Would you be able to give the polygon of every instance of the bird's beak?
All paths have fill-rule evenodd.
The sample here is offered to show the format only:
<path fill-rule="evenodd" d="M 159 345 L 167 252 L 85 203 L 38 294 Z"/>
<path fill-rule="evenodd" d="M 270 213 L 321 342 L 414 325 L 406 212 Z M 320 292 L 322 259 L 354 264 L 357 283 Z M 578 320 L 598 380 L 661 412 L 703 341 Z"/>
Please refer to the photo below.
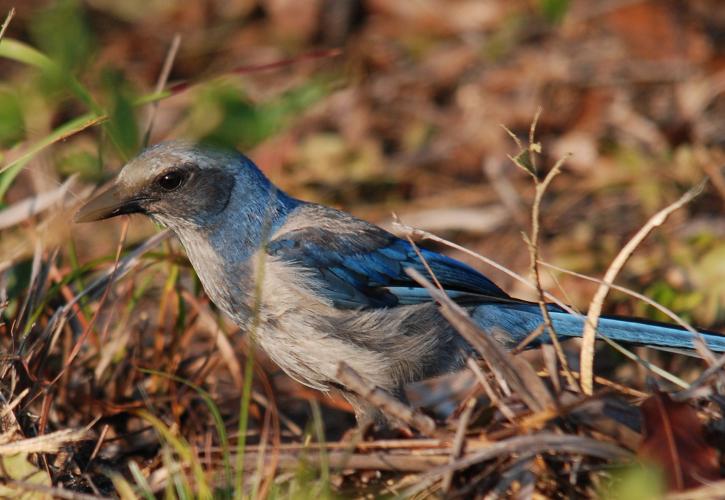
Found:
<path fill-rule="evenodd" d="M 82 206 L 76 213 L 74 217 L 74 222 L 87 222 L 96 221 L 113 217 L 124 214 L 144 212 L 137 199 L 124 196 L 116 183 L 109 188 L 98 194 Z"/>

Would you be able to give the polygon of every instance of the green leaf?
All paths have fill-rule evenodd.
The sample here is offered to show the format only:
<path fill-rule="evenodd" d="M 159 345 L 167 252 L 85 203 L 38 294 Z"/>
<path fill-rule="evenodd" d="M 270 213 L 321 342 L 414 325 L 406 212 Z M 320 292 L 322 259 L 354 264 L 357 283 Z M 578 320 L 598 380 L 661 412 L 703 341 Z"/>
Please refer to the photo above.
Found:
<path fill-rule="evenodd" d="M 548 22 L 557 23 L 563 19 L 569 8 L 569 0 L 540 0 L 539 5 L 539 9 Z"/>
<path fill-rule="evenodd" d="M 210 412 L 213 419 L 222 449 L 222 457 L 225 474 L 226 486 L 231 488 L 232 477 L 230 455 L 229 441 L 223 419 L 218 407 L 209 393 L 202 388 L 196 385 L 190 381 L 174 375 L 151 369 L 141 369 L 142 372 L 163 377 L 184 384 L 194 390 L 203 400 Z"/>
<path fill-rule="evenodd" d="M 82 130 L 105 120 L 105 117 L 99 117 L 90 113 L 72 120 L 57 128 L 47 136 L 30 146 L 25 153 L 11 162 L 0 167 L 0 200 L 2 200 L 12 182 L 29 160 L 36 154 L 52 144 L 61 140 Z"/>
<path fill-rule="evenodd" d="M 0 455 L 0 469 L 6 479 L 18 481 L 33 485 L 49 487 L 52 485 L 51 479 L 47 472 L 33 465 L 28 459 L 29 457 L 27 453 L 18 453 L 10 455 Z M 51 499 L 50 494 L 19 487 L 7 486 L 0 483 L 0 498 L 14 498 L 26 500 L 30 500 Z"/>
<path fill-rule="evenodd" d="M 652 500 L 664 497 L 665 489 L 665 483 L 662 471 L 656 468 L 647 466 L 636 465 L 626 468 L 615 474 L 613 479 L 606 484 L 604 489 L 600 493 L 599 497 L 604 499 L 631 500 Z"/>
<path fill-rule="evenodd" d="M 289 91 L 273 100 L 262 103 L 255 103 L 248 99 L 240 89 L 228 83 L 214 83 L 203 88 L 193 106 L 189 121 L 196 129 L 191 132 L 200 137 L 202 142 L 224 147 L 238 147 L 244 149 L 249 149 L 282 129 L 292 119 L 327 93 L 327 86 L 320 82 L 311 82 Z"/>
<path fill-rule="evenodd" d="M 538 175 L 531 159 L 531 151 L 524 149 L 515 156 L 516 157 L 511 158 L 514 162 L 517 165 L 531 174 L 535 176 Z"/>
<path fill-rule="evenodd" d="M 124 159 L 128 159 L 136 154 L 140 146 L 140 139 L 139 130 L 135 114 L 134 97 L 132 92 L 122 73 L 116 70 L 105 70 L 103 76 L 103 82 L 110 101 L 108 106 L 110 118 L 106 125 L 106 129 L 110 135 L 112 140 Z"/>
<path fill-rule="evenodd" d="M 0 44 L 0 56 L 8 59 L 44 70 L 56 69 L 57 67 L 53 61 L 44 54 L 36 49 L 20 41 L 9 38 L 4 38 Z"/>
<path fill-rule="evenodd" d="M 89 91 L 70 73 L 64 69 L 45 54 L 28 45 L 13 39 L 4 38 L 0 46 L 0 57 L 4 57 L 39 69 L 50 79 L 64 85 L 80 100 L 87 106 L 98 114 L 102 114 L 102 110 L 98 107 Z"/>
<path fill-rule="evenodd" d="M 34 14 L 30 28 L 34 40 L 44 53 L 48 54 L 52 60 L 56 62 L 64 72 L 73 73 L 84 68 L 92 51 L 94 41 L 85 14 L 78 1 L 74 0 L 59 0 L 51 4 L 46 8 Z"/>
<path fill-rule="evenodd" d="M 57 153 L 57 168 L 59 172 L 66 176 L 78 173 L 83 179 L 88 181 L 99 182 L 103 180 L 103 169 L 98 154 L 83 150 L 71 149 L 66 152 L 61 151 Z"/>
<path fill-rule="evenodd" d="M 140 417 L 148 422 L 158 433 L 163 440 L 168 443 L 184 464 L 190 466 L 196 485 L 196 498 L 205 499 L 212 499 L 211 491 L 205 475 L 200 463 L 191 445 L 182 437 L 177 437 L 171 429 L 159 418 L 147 411 L 140 410 L 135 413 Z M 172 480 L 177 479 L 184 483 L 189 484 L 182 472 L 173 475 Z M 183 471 L 183 467 L 178 469 Z M 169 463 L 170 466 L 174 464 Z"/>
<path fill-rule="evenodd" d="M 8 148 L 12 146 L 23 139 L 25 135 L 25 126 L 22 111 L 18 97 L 14 92 L 6 89 L 0 89 L 0 147 Z"/>

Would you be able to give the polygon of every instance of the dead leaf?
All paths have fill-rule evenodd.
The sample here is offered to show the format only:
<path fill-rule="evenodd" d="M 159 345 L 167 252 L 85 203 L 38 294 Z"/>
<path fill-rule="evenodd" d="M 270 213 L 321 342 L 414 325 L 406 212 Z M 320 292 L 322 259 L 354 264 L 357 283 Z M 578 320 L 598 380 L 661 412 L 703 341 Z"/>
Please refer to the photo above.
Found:
<path fill-rule="evenodd" d="M 29 461 L 27 453 L 16 453 L 7 455 L 0 455 L 0 476 L 6 479 L 23 483 L 33 486 L 51 487 L 51 479 L 46 471 L 38 468 Z M 9 498 L 29 500 L 43 500 L 52 498 L 50 494 L 30 489 L 25 489 L 21 486 L 8 486 L 0 484 L 0 498 Z"/>
<path fill-rule="evenodd" d="M 644 461 L 655 464 L 663 469 L 670 489 L 681 490 L 699 486 L 707 482 L 718 480 L 720 477 L 716 450 L 705 441 L 702 424 L 693 408 L 686 403 L 674 402 L 666 393 L 656 393 L 641 404 L 641 410 L 643 421 L 643 439 L 638 451 L 638 456 Z"/>

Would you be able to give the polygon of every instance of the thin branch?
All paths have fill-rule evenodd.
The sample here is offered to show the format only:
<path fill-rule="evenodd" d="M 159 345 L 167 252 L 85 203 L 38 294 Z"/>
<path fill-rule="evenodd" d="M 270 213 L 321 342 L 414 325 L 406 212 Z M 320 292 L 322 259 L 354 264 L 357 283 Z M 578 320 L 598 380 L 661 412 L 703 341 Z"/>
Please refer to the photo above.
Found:
<path fill-rule="evenodd" d="M 395 213 L 393 215 L 392 229 L 399 235 L 404 237 L 409 236 L 416 241 L 424 240 L 425 239 L 439 243 L 464 253 L 483 262 L 488 265 L 504 273 L 532 289 L 536 291 L 536 285 L 528 279 L 493 260 L 455 243 L 440 237 L 427 231 L 412 227 L 402 222 Z M 581 316 L 569 306 L 549 292 L 544 291 L 545 297 L 569 313 L 577 316 Z"/>
<path fill-rule="evenodd" d="M 717 359 L 717 361 L 707 368 L 695 381 L 690 384 L 689 388 L 679 392 L 670 394 L 673 400 L 678 401 L 687 401 L 693 397 L 698 389 L 714 375 L 720 372 L 720 371 L 725 365 L 725 353 Z"/>
<path fill-rule="evenodd" d="M 446 293 L 442 285 L 438 279 L 427 261 L 420 251 L 417 245 L 410 236 L 411 235 L 406 235 L 406 238 L 414 250 L 417 256 L 423 265 L 433 281 L 437 288 L 443 292 Z"/>
<path fill-rule="evenodd" d="M 367 401 L 383 411 L 387 414 L 396 418 L 426 435 L 432 435 L 435 431 L 435 422 L 429 417 L 411 408 L 400 401 L 384 390 L 374 385 L 362 377 L 351 367 L 342 360 L 338 365 L 338 370 L 337 375 L 340 382 L 350 390 L 356 393 Z"/>
<path fill-rule="evenodd" d="M 532 221 L 531 240 L 527 241 L 530 254 L 530 267 L 536 286 L 539 298 L 538 303 L 547 330 L 559 362 L 563 368 L 568 384 L 572 388 L 578 391 L 579 387 L 570 369 L 553 324 L 545 299 L 544 291 L 541 282 L 539 263 L 540 206 L 545 193 L 555 176 L 559 174 L 564 163 L 568 156 L 560 158 L 546 176 L 543 182 L 536 181 L 535 199 L 532 208 Z M 556 384 L 558 380 L 557 373 L 552 373 L 552 381 Z"/>
<path fill-rule="evenodd" d="M 516 395 L 534 412 L 542 411 L 555 405 L 554 400 L 543 382 L 536 374 L 532 367 L 522 358 L 515 357 L 504 348 L 494 337 L 498 332 L 492 331 L 484 332 L 473 322 L 465 310 L 436 288 L 425 278 L 413 268 L 409 268 L 405 270 L 409 276 L 428 291 L 432 298 L 440 304 L 440 312 L 456 329 L 463 337 L 483 358 L 492 369 L 499 370 Z"/>
<path fill-rule="evenodd" d="M 473 397 L 466 401 L 464 410 L 460 416 L 455 436 L 453 441 L 450 458 L 450 463 L 452 464 L 461 457 L 466 434 L 470 420 L 476 405 L 476 401 Z M 449 492 L 455 471 L 450 470 L 444 475 L 442 485 L 442 491 L 446 494 Z"/>
<path fill-rule="evenodd" d="M 266 63 L 250 65 L 245 65 L 233 68 L 220 74 L 205 76 L 204 79 L 179 81 L 171 85 L 167 90 L 170 95 L 174 95 L 183 92 L 191 87 L 201 83 L 207 82 L 217 76 L 223 76 L 232 74 L 237 75 L 242 75 L 279 69 L 306 61 L 339 57 L 343 54 L 342 48 L 332 48 L 330 49 L 324 49 L 314 50 L 300 54 L 294 57 Z"/>
<path fill-rule="evenodd" d="M 18 453 L 56 453 L 62 447 L 69 443 L 81 441 L 90 439 L 88 426 L 80 429 L 69 428 L 33 437 L 2 444 L 0 444 L 0 456 Z"/>
<path fill-rule="evenodd" d="M 181 37 L 179 33 L 176 33 L 173 38 L 167 53 L 160 73 L 156 83 L 155 90 L 156 94 L 161 93 L 167 82 L 181 41 Z M 145 148 L 148 145 L 153 127 L 160 101 L 156 100 L 152 104 L 145 134 L 142 143 Z"/>
<path fill-rule="evenodd" d="M 552 322 L 541 283 L 540 269 L 538 264 L 539 258 L 540 210 L 543 198 L 549 186 L 555 177 L 559 174 L 564 163 L 570 155 L 562 156 L 547 174 L 543 181 L 539 180 L 536 160 L 541 151 L 541 145 L 535 141 L 536 129 L 542 110 L 539 106 L 530 127 L 527 148 L 523 147 L 521 141 L 511 132 L 507 130 L 519 148 L 516 158 L 509 156 L 510 160 L 533 178 L 535 186 L 535 195 L 531 210 L 531 232 L 529 237 L 523 235 L 529 249 L 530 259 L 530 272 L 533 277 L 539 300 L 538 299 L 539 308 L 556 355 L 552 356 L 545 351 L 544 358 L 550 366 L 550 376 L 556 390 L 560 392 L 559 372 L 556 366 L 557 358 L 563 369 L 569 385 L 573 390 L 579 390 L 579 386 L 572 374 Z M 527 343 L 535 339 L 527 337 Z M 537 331 L 542 334 L 544 329 Z"/>
<path fill-rule="evenodd" d="M 619 352 L 629 359 L 643 366 L 645 369 L 678 386 L 685 389 L 689 388 L 689 384 L 673 374 L 642 358 L 633 352 L 627 349 L 615 341 L 603 335 L 599 334 L 597 338 L 605 342 Z"/>
<path fill-rule="evenodd" d="M 703 168 L 708 176 L 712 181 L 713 185 L 716 189 L 721 197 L 723 202 L 725 202 L 725 166 L 718 166 L 710 162 L 703 162 Z"/>
<path fill-rule="evenodd" d="M 647 296 L 623 286 L 611 283 L 610 288 L 617 291 L 624 293 L 638 299 L 661 312 L 673 321 L 686 330 L 694 335 L 699 333 L 694 327 L 685 321 L 673 311 L 665 306 Z M 540 260 L 539 264 L 551 269 L 583 279 L 597 283 L 602 284 L 603 280 L 595 277 L 589 276 Z"/>
<path fill-rule="evenodd" d="M 580 359 L 581 381 L 583 392 L 590 396 L 593 392 L 593 379 L 594 345 L 596 337 L 596 331 L 604 300 L 616 276 L 640 243 L 644 240 L 651 231 L 665 222 L 669 215 L 686 204 L 702 192 L 706 181 L 703 181 L 695 187 L 686 192 L 680 199 L 656 213 L 647 222 L 620 251 L 608 268 L 603 278 L 603 282 L 598 288 L 591 302 L 583 332 Z M 714 361 L 714 357 L 705 344 L 701 336 L 697 335 L 694 343 L 695 347 L 704 359 Z"/>
<path fill-rule="evenodd" d="M 490 400 L 492 405 L 497 407 L 508 420 L 513 423 L 516 417 L 514 413 L 502 399 L 496 393 L 491 385 L 486 378 L 486 377 L 481 368 L 473 358 L 470 356 L 467 360 L 467 365 L 474 374 L 486 393 Z"/>
<path fill-rule="evenodd" d="M 529 280 L 491 259 L 464 247 L 426 231 L 409 226 L 403 223 L 394 215 L 393 227 L 398 234 L 405 235 L 409 235 L 416 240 L 427 239 L 447 246 L 465 253 L 499 270 L 512 277 L 518 281 L 535 290 L 536 286 Z M 605 340 L 630 359 L 638 363 L 651 372 L 681 387 L 688 387 L 688 385 L 678 378 L 654 364 L 645 361 L 633 353 L 611 340 L 607 339 L 600 335 L 601 340 Z M 545 297 L 575 317 L 585 319 L 583 315 L 576 311 L 549 292 L 544 291 Z"/>
<path fill-rule="evenodd" d="M 556 434 L 552 432 L 541 432 L 530 435 L 512 437 L 506 440 L 493 443 L 486 449 L 470 454 L 454 463 L 438 467 L 424 474 L 413 487 L 403 492 L 402 498 L 409 498 L 424 490 L 431 485 L 442 475 L 451 470 L 459 470 L 501 456 L 510 456 L 522 453 L 536 453 L 575 454 L 610 459 L 622 460 L 630 457 L 630 453 L 615 445 L 580 436 Z"/>
<path fill-rule="evenodd" d="M 54 487 L 32 482 L 7 479 L 2 479 L 2 485 L 18 490 L 23 490 L 27 492 L 34 492 L 39 495 L 26 495 L 16 497 L 18 498 L 49 498 L 73 500 L 109 500 L 114 497 L 99 496 L 83 493 L 64 488 Z"/>
<path fill-rule="evenodd" d="M 121 229 L 121 234 L 118 241 L 114 263 L 107 285 L 99 301 L 97 310 L 71 350 L 62 368 L 49 385 L 53 385 L 64 375 L 80 352 L 88 335 L 94 327 L 97 320 L 109 295 L 113 282 L 120 267 L 121 255 L 128 231 L 129 222 L 129 218 L 125 216 Z"/>
<path fill-rule="evenodd" d="M 15 8 L 11 7 L 0 30 L 0 44 L 2 40 L 9 25 L 15 14 Z"/>

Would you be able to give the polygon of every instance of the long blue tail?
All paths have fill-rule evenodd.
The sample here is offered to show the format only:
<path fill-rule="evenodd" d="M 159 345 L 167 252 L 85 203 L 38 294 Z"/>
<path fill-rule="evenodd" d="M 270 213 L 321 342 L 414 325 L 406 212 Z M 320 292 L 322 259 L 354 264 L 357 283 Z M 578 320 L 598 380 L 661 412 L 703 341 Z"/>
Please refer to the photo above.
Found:
<path fill-rule="evenodd" d="M 599 321 L 598 332 L 612 340 L 642 345 L 686 349 L 693 349 L 693 334 L 678 326 L 633 318 L 602 316 Z M 511 345 L 515 345 L 537 328 L 543 321 L 538 304 L 511 302 L 513 303 L 486 303 L 475 306 L 471 311 L 474 321 L 485 330 L 503 332 L 510 336 Z M 559 336 L 581 337 L 585 318 L 567 313 L 554 305 L 548 305 L 554 328 Z M 710 349 L 716 352 L 725 352 L 725 335 L 714 332 L 699 330 Z M 547 338 L 542 335 L 542 340 Z"/>

